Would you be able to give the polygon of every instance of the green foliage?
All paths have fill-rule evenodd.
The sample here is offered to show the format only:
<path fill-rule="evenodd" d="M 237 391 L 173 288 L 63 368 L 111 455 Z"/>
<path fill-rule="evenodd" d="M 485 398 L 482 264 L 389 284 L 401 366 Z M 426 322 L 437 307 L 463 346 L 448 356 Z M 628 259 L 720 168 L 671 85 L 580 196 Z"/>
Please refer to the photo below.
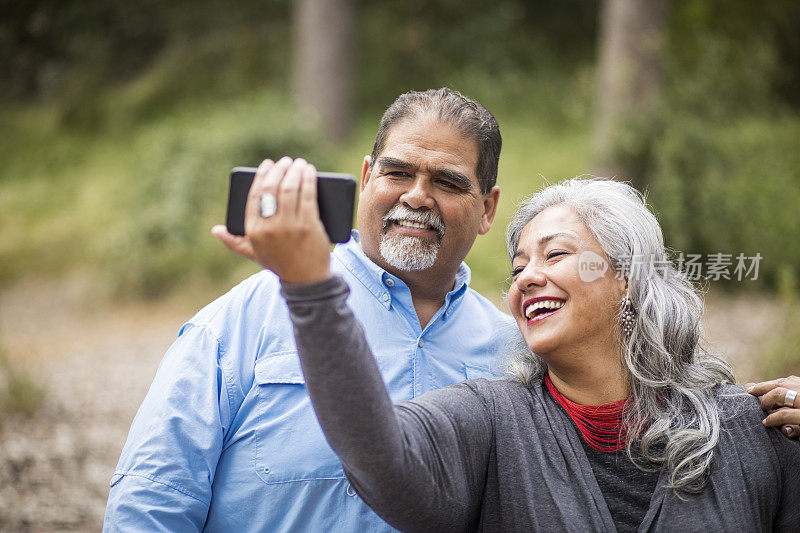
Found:
<path fill-rule="evenodd" d="M 765 0 L 758 2 L 743 0 L 678 0 L 672 3 L 670 30 L 670 78 L 691 92 L 695 92 L 694 97 L 683 101 L 685 105 L 700 105 L 694 109 L 702 114 L 724 111 L 720 106 L 733 110 L 751 110 L 756 107 L 762 110 L 774 100 L 790 105 L 796 109 L 800 108 L 800 93 L 796 90 L 800 79 L 800 42 L 797 38 L 797 28 L 800 23 L 800 4 L 794 0 Z"/>
<path fill-rule="evenodd" d="M 274 58 L 274 45 L 285 42 L 289 30 L 286 23 L 291 3 L 285 0 L 242 0 L 233 4 L 210 0 L 147 0 L 139 2 L 120 2 L 113 0 L 28 0 L 21 2 L 4 2 L 0 7 L 0 96 L 66 98 L 77 104 L 81 94 L 102 92 L 105 87 L 134 78 L 150 66 L 159 53 L 181 42 L 192 42 L 202 50 L 204 42 L 217 40 L 221 37 L 233 41 L 256 34 L 273 46 L 261 48 L 261 57 Z"/>
<path fill-rule="evenodd" d="M 283 155 L 308 157 L 324 168 L 328 160 L 323 143 L 313 132 L 313 121 L 306 120 L 287 102 L 279 98 L 259 96 L 240 99 L 204 112 L 198 109 L 187 110 L 186 115 L 162 121 L 141 135 L 137 156 L 142 163 L 132 169 L 127 181 L 131 186 L 124 196 L 124 204 L 117 212 L 101 248 L 101 255 L 106 258 L 106 274 L 112 285 L 124 292 L 156 296 L 196 275 L 218 281 L 229 273 L 237 260 L 207 233 L 212 225 L 224 221 L 229 169 L 238 165 L 256 166 L 265 157 L 277 158 Z"/>
<path fill-rule="evenodd" d="M 759 276 L 760 285 L 776 288 L 778 272 L 786 270 L 800 275 L 800 244 L 794 236 L 800 234 L 800 220 L 796 215 L 800 202 L 800 153 L 797 149 L 797 140 L 800 136 L 800 113 L 776 102 L 770 86 L 778 66 L 775 48 L 769 39 L 755 31 L 737 40 L 731 35 L 706 31 L 681 44 L 672 56 L 670 81 L 662 109 L 660 131 L 650 147 L 650 197 L 660 217 L 668 243 L 680 252 L 705 254 L 720 253 L 749 256 L 762 255 Z M 685 48 L 695 52 L 689 57 L 680 51 Z"/>
<path fill-rule="evenodd" d="M 30 418 L 41 406 L 46 395 L 43 387 L 37 383 L 25 372 L 12 363 L 4 352 L 0 351 L 0 424 L 9 416 L 18 414 Z"/>
<path fill-rule="evenodd" d="M 493 292 L 508 274 L 502 232 L 517 198 L 535 191 L 546 178 L 552 181 L 589 171 L 598 3 L 574 1 L 537 5 L 522 1 L 358 2 L 358 130 L 350 143 L 334 150 L 315 135 L 312 121 L 292 105 L 288 93 L 292 3 L 282 0 L 225 4 L 212 0 L 193 2 L 154 0 L 136 3 L 35 0 L 8 4 L 0 16 L 0 75 L 0 95 L 20 95 L 0 112 L 0 160 L 0 226 L 0 284 L 28 275 L 52 276 L 78 269 L 87 271 L 119 293 L 156 295 L 199 280 L 230 281 L 244 264 L 207 234 L 211 224 L 223 222 L 228 169 L 237 164 L 255 164 L 264 156 L 304 155 L 326 169 L 358 173 L 361 157 L 369 152 L 380 112 L 402 91 L 449 85 L 484 103 L 499 119 L 504 140 L 499 183 L 504 193 L 493 231 L 478 240 L 469 258 L 476 287 Z M 780 271 L 800 272 L 797 211 L 800 204 L 798 91 L 800 47 L 795 37 L 800 5 L 790 0 L 678 0 L 671 4 L 669 61 L 662 108 L 657 123 L 640 125 L 653 135 L 631 128 L 622 153 L 646 171 L 652 184 L 650 192 L 671 246 L 687 253 L 762 253 L 761 280 L 775 288 Z"/>
<path fill-rule="evenodd" d="M 77 131 L 58 123 L 58 108 L 49 111 L 21 109 L 4 119 L 10 135 L 0 142 L 6 164 L 0 171 L 3 193 L 0 197 L 0 222 L 8 229 L 0 245 L 0 281 L 7 283 L 26 275 L 62 275 L 78 269 L 86 271 L 116 293 L 155 295 L 201 278 L 217 283 L 243 265 L 208 233 L 212 224 L 224 222 L 229 170 L 236 165 L 255 165 L 264 158 L 286 155 L 309 157 L 322 168 L 332 169 L 330 151 L 314 131 L 314 120 L 296 109 L 285 95 L 266 90 L 208 102 L 205 98 L 193 99 L 171 106 L 165 115 L 125 128 L 105 127 L 101 135 Z M 54 125 L 27 132 L 32 115 Z"/>
<path fill-rule="evenodd" d="M 566 0 L 556 3 L 533 3 L 522 0 L 505 0 L 494 2 L 475 0 L 445 0 L 429 1 L 413 0 L 401 2 L 362 1 L 359 7 L 359 17 L 370 22 L 361 26 L 358 34 L 361 66 L 358 101 L 369 108 L 382 111 L 401 92 L 449 85 L 468 93 L 461 81 L 476 74 L 492 81 L 493 95 L 498 101 L 511 90 L 521 92 L 522 87 L 514 85 L 534 78 L 531 74 L 542 74 L 543 80 L 573 70 L 574 65 L 590 61 L 593 57 L 597 22 L 598 3 L 575 0 Z M 527 93 L 524 98 L 536 98 L 536 94 Z"/>
<path fill-rule="evenodd" d="M 780 320 L 774 329 L 775 333 L 773 340 L 768 346 L 766 352 L 759 360 L 758 364 L 761 375 L 768 379 L 773 379 L 780 376 L 800 375 L 800 287 L 798 287 L 798 279 L 791 269 L 786 268 L 780 271 L 778 284 L 779 288 L 777 304 L 781 307 Z"/>
<path fill-rule="evenodd" d="M 657 146 L 658 177 L 652 188 L 652 199 L 660 215 L 668 240 L 676 249 L 694 253 L 744 253 L 750 257 L 759 252 L 763 257 L 759 277 L 769 286 L 776 287 L 777 273 L 786 268 L 800 274 L 800 244 L 793 236 L 800 234 L 800 220 L 796 215 L 800 202 L 800 154 L 796 149 L 796 139 L 800 137 L 800 118 L 743 118 L 725 126 L 712 126 L 693 118 L 672 121 Z"/>

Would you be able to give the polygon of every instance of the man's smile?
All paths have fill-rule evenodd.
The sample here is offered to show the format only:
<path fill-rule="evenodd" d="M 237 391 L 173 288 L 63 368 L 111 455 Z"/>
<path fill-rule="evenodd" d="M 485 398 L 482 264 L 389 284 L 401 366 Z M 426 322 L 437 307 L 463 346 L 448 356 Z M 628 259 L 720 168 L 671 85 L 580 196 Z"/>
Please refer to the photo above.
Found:
<path fill-rule="evenodd" d="M 398 220 L 394 223 L 403 227 L 412 228 L 425 229 L 434 230 L 426 224 L 416 222 L 408 220 Z"/>
<path fill-rule="evenodd" d="M 438 240 L 439 234 L 436 229 L 427 224 L 406 220 L 396 220 L 389 223 L 392 227 L 392 231 L 399 235 L 406 237 L 410 237 L 423 239 Z"/>
<path fill-rule="evenodd" d="M 418 210 L 412 209 L 399 203 L 389 210 L 383 218 L 384 222 L 384 235 L 392 226 L 398 234 L 416 237 L 425 237 L 433 233 L 440 239 L 444 236 L 445 226 L 439 215 L 429 210 Z"/>

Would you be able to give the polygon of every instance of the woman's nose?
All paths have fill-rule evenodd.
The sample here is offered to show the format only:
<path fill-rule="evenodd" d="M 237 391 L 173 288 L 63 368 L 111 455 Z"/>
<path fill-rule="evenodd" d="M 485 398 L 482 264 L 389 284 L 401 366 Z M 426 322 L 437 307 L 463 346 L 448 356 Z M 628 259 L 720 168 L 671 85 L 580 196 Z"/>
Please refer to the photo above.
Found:
<path fill-rule="evenodd" d="M 431 209 L 435 206 L 435 202 L 431 195 L 427 181 L 425 178 L 416 178 L 410 185 L 408 190 L 401 195 L 400 200 L 412 209 L 426 208 Z"/>
<path fill-rule="evenodd" d="M 545 285 L 547 281 L 546 277 L 540 265 L 538 265 L 531 261 L 517 276 L 515 282 L 520 291 L 525 291 L 537 287 L 541 287 Z"/>

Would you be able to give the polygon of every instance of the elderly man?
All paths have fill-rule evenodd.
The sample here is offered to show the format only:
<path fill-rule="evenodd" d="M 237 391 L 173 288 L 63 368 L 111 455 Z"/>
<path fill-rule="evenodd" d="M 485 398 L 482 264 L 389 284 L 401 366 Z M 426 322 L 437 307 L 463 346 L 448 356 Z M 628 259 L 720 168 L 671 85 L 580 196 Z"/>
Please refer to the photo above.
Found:
<path fill-rule="evenodd" d="M 181 329 L 179 337 L 167 353 L 134 421 L 112 481 L 103 530 L 238 531 L 376 531 L 392 530 L 356 496 L 318 426 L 305 389 L 290 322 L 277 277 L 266 270 L 248 279 L 202 310 Z M 447 89 L 402 94 L 383 115 L 371 156 L 364 157 L 357 228 L 349 242 L 334 249 L 330 265 L 351 287 L 350 303 L 363 326 L 394 401 L 401 401 L 465 379 L 493 375 L 499 327 L 508 324 L 508 317 L 467 286 L 471 275 L 463 261 L 477 236 L 490 230 L 499 196 L 496 180 L 501 138 L 495 118 L 479 104 Z M 285 159 L 263 162 L 258 173 L 308 172 L 306 161 Z M 249 237 L 236 238 L 217 226 L 213 231 L 229 249 L 253 258 Z"/>

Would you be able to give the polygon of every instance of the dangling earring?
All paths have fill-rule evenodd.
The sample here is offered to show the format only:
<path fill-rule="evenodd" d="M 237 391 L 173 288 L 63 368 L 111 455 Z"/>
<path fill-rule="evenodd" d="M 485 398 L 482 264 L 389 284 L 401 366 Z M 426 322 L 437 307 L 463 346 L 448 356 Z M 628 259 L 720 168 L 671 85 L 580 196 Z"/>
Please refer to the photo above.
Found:
<path fill-rule="evenodd" d="M 621 301 L 621 320 L 623 333 L 625 334 L 626 338 L 630 338 L 633 330 L 633 326 L 635 318 L 635 314 L 632 303 L 627 294 Z"/>

